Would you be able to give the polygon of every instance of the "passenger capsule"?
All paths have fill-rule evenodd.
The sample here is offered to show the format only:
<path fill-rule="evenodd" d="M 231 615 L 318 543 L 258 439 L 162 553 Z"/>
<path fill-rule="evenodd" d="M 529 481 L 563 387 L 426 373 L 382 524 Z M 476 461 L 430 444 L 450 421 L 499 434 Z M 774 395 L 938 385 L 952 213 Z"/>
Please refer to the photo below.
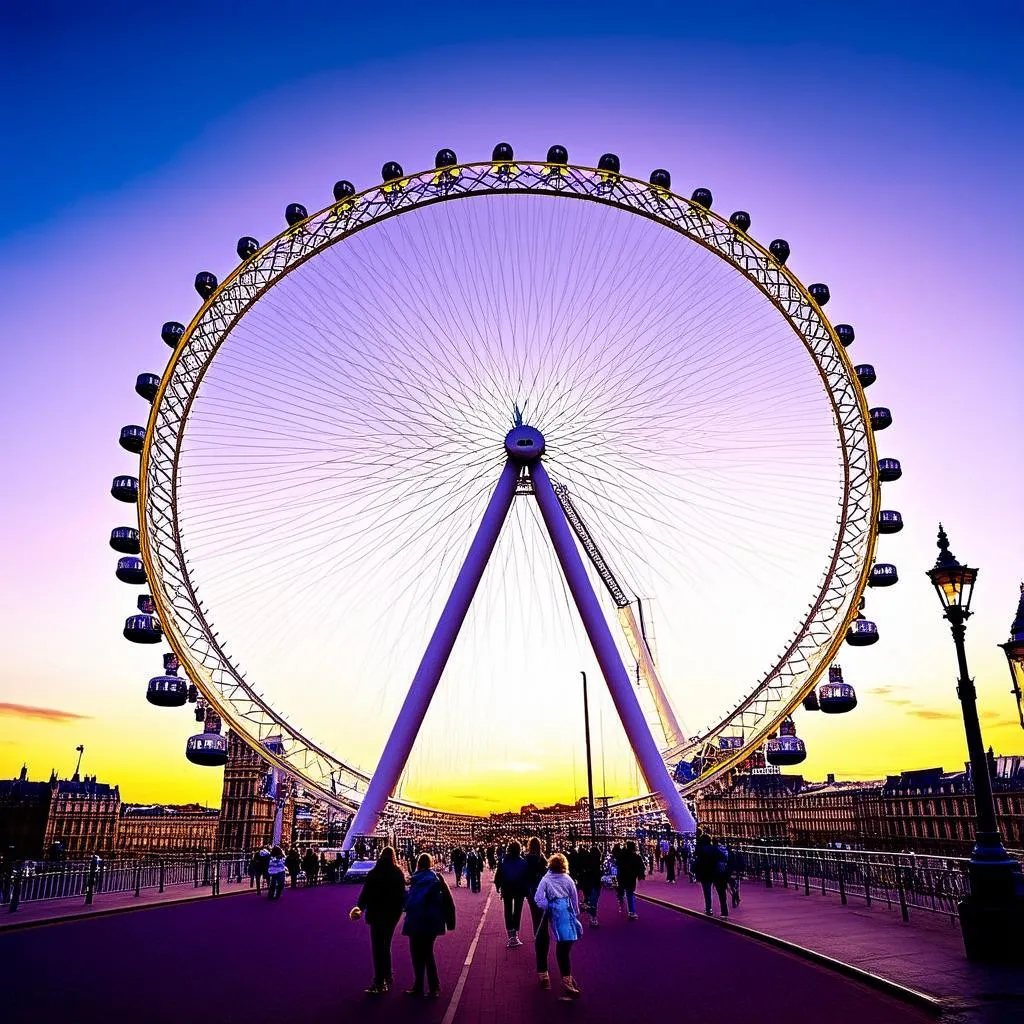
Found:
<path fill-rule="evenodd" d="M 236 247 L 237 254 L 243 261 L 252 257 L 258 252 L 260 246 L 258 240 L 250 236 L 244 236 L 238 239 Z"/>
<path fill-rule="evenodd" d="M 287 204 L 285 211 L 285 218 L 288 225 L 292 227 L 308 218 L 308 211 L 302 204 L 296 203 Z"/>
<path fill-rule="evenodd" d="M 446 148 L 438 151 L 435 155 L 435 168 L 440 169 L 450 167 L 455 165 L 459 162 L 454 151 Z"/>
<path fill-rule="evenodd" d="M 146 697 L 147 701 L 155 706 L 166 707 L 181 707 L 187 703 L 188 689 L 187 681 L 175 675 L 163 675 L 151 678 L 148 683 Z"/>
<path fill-rule="evenodd" d="M 172 349 L 176 348 L 184 335 L 185 329 L 184 325 L 179 322 L 169 321 L 163 324 L 161 331 L 161 339 Z"/>
<path fill-rule="evenodd" d="M 117 579 L 128 584 L 139 585 L 147 583 L 147 578 L 144 564 L 140 558 L 135 556 L 124 556 L 118 560 L 115 572 Z"/>
<path fill-rule="evenodd" d="M 118 476 L 113 479 L 110 493 L 117 500 L 127 503 L 136 503 L 138 499 L 138 482 L 137 478 L 130 476 Z"/>
<path fill-rule="evenodd" d="M 130 452 L 137 454 L 141 452 L 143 447 L 146 434 L 146 429 L 139 425 L 127 425 L 121 428 L 119 438 L 119 443 L 121 447 Z"/>
<path fill-rule="evenodd" d="M 743 735 L 723 735 L 718 738 L 719 749 L 722 751 L 741 749 L 744 743 Z"/>
<path fill-rule="evenodd" d="M 215 275 L 206 271 L 196 274 L 194 285 L 197 292 L 204 300 L 209 298 L 214 292 L 218 285 L 218 281 Z"/>
<path fill-rule="evenodd" d="M 139 530 L 131 527 L 115 527 L 111 532 L 109 542 L 111 548 L 120 553 L 136 555 L 140 552 Z"/>
<path fill-rule="evenodd" d="M 836 324 L 834 329 L 839 340 L 843 347 L 847 348 L 852 344 L 855 339 L 855 332 L 853 326 L 846 324 Z"/>
<path fill-rule="evenodd" d="M 507 143 L 499 143 L 494 148 L 492 152 L 492 161 L 495 163 L 509 163 L 513 161 L 514 157 L 513 147 Z"/>
<path fill-rule="evenodd" d="M 877 377 L 873 365 L 869 364 L 859 364 L 854 367 L 855 372 L 862 388 L 867 388 L 877 380 Z"/>
<path fill-rule="evenodd" d="M 767 741 L 765 749 L 765 756 L 768 763 L 779 767 L 796 765 L 806 760 L 806 748 L 803 740 L 796 736 L 795 729 L 791 719 L 787 719 L 780 725 L 780 735 Z"/>
<path fill-rule="evenodd" d="M 393 161 L 384 164 L 381 173 L 383 182 L 391 182 L 402 178 L 404 173 L 401 165 Z"/>
<path fill-rule="evenodd" d="M 140 594 L 137 598 L 137 610 L 145 614 L 156 614 L 156 606 L 155 601 L 151 594 Z"/>
<path fill-rule="evenodd" d="M 126 618 L 123 634 L 125 638 L 132 642 L 142 644 L 155 644 L 162 641 L 162 631 L 159 623 L 155 616 L 143 614 L 138 614 Z"/>
<path fill-rule="evenodd" d="M 853 710 L 857 705 L 856 693 L 853 686 L 844 682 L 841 667 L 837 665 L 832 665 L 829 670 L 829 681 L 818 688 L 818 699 L 822 712 L 829 714 L 845 713 Z"/>
<path fill-rule="evenodd" d="M 556 145 L 549 148 L 546 162 L 550 164 L 561 164 L 563 165 L 568 163 L 568 153 L 566 148 L 560 145 Z"/>
<path fill-rule="evenodd" d="M 667 169 L 659 168 L 651 172 L 649 180 L 651 184 L 659 188 L 668 189 L 671 187 L 671 174 Z"/>
<path fill-rule="evenodd" d="M 187 698 L 189 703 L 196 703 L 198 699 L 198 688 L 193 684 L 189 684 L 188 691 L 188 696 Z"/>
<path fill-rule="evenodd" d="M 873 645 L 879 638 L 876 623 L 863 618 L 858 618 L 852 622 L 847 632 L 846 641 L 852 647 L 863 647 Z"/>
<path fill-rule="evenodd" d="M 879 534 L 892 534 L 900 532 L 903 528 L 903 520 L 900 512 L 892 510 L 881 510 L 878 515 L 877 525 Z"/>
<path fill-rule="evenodd" d="M 606 153 L 601 156 L 598 162 L 598 169 L 607 172 L 616 174 L 620 174 L 620 158 L 615 153 Z"/>
<path fill-rule="evenodd" d="M 226 737 L 213 733 L 203 733 L 189 737 L 186 747 L 186 756 L 189 761 L 197 765 L 211 767 L 220 767 L 226 763 L 228 756 L 228 742 Z"/>
<path fill-rule="evenodd" d="M 784 265 L 791 254 L 791 250 L 788 242 L 784 239 L 775 239 L 770 243 L 769 252 L 779 264 Z"/>
<path fill-rule="evenodd" d="M 751 219 L 750 214 L 746 211 L 740 210 L 733 213 L 730 218 L 730 223 L 739 230 L 744 233 L 748 232 L 751 225 Z"/>
<path fill-rule="evenodd" d="M 341 202 L 349 198 L 355 194 L 355 188 L 352 182 L 343 179 L 336 182 L 333 188 L 333 194 L 336 202 Z"/>
<path fill-rule="evenodd" d="M 802 704 L 804 711 L 815 712 L 821 710 L 820 708 L 816 691 L 812 689 L 804 698 Z"/>
<path fill-rule="evenodd" d="M 135 389 L 136 393 L 141 397 L 150 402 L 154 400 L 159 390 L 160 384 L 160 377 L 154 374 L 148 373 L 139 374 L 136 380 Z"/>
<path fill-rule="evenodd" d="M 821 283 L 814 283 L 809 286 L 808 291 L 819 307 L 826 305 L 830 298 L 830 291 L 828 285 Z"/>
<path fill-rule="evenodd" d="M 164 674 L 169 675 L 177 675 L 180 667 L 180 662 L 178 656 L 172 652 L 166 652 L 163 656 L 162 660 L 164 669 Z"/>
<path fill-rule="evenodd" d="M 891 412 L 888 408 L 882 407 L 877 407 L 869 410 L 870 421 L 872 429 L 876 432 L 887 428 L 892 424 L 892 417 Z"/>
<path fill-rule="evenodd" d="M 691 197 L 692 202 L 706 209 L 710 209 L 713 203 L 713 196 L 711 190 L 701 187 L 694 190 Z"/>
<path fill-rule="evenodd" d="M 878 460 L 878 475 L 881 482 L 892 482 L 900 479 L 902 475 L 901 464 L 899 460 L 892 458 L 882 458 Z"/>
<path fill-rule="evenodd" d="M 201 723 L 205 721 L 205 706 L 198 704 L 194 711 L 194 717 L 196 721 Z"/>
<path fill-rule="evenodd" d="M 891 586 L 898 582 L 898 574 L 896 566 L 890 563 L 877 563 L 872 566 L 868 582 L 868 585 L 872 587 L 884 587 Z"/>

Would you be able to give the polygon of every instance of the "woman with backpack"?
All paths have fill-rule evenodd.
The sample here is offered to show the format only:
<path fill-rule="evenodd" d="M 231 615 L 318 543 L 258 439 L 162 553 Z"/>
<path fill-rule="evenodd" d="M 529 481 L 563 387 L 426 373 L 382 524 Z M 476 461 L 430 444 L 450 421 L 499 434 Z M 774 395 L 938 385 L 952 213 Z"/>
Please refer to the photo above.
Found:
<path fill-rule="evenodd" d="M 350 913 L 350 918 L 355 921 L 364 916 L 370 930 L 374 975 L 372 984 L 365 990 L 367 994 L 374 995 L 386 993 L 393 982 L 392 971 L 391 946 L 394 932 L 405 905 L 406 895 L 405 875 L 397 863 L 394 847 L 388 846 L 381 851 L 374 867 L 368 872 L 356 904 Z"/>
<path fill-rule="evenodd" d="M 405 918 L 402 934 L 408 937 L 414 973 L 414 985 L 405 994 L 414 997 L 423 997 L 425 975 L 428 986 L 427 994 L 432 998 L 439 998 L 440 986 L 434 952 L 434 944 L 437 937 L 455 928 L 455 905 L 449 889 L 443 878 L 431 869 L 431 855 L 424 853 L 419 856 L 416 865 L 417 871 L 412 875 L 405 905 Z"/>
<path fill-rule="evenodd" d="M 556 960 L 562 980 L 563 989 L 567 998 L 574 999 L 580 996 L 581 992 L 572 974 L 570 957 L 572 946 L 582 933 L 582 926 L 579 921 L 579 906 L 576 884 L 568 873 L 568 859 L 560 852 L 548 859 L 546 873 L 541 880 L 534 895 L 534 901 L 543 914 L 556 941 Z M 545 970 L 539 974 L 541 985 L 546 988 L 550 986 L 549 974 Z M 542 917 L 541 929 L 547 927 Z M 546 949 L 545 945 L 545 968 L 546 964 Z"/>

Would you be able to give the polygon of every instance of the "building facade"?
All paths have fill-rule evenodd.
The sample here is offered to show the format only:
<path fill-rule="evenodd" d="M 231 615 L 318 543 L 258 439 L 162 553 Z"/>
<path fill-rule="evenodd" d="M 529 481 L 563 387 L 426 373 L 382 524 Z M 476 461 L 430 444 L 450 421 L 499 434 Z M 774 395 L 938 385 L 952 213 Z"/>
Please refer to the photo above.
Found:
<path fill-rule="evenodd" d="M 219 811 L 194 804 L 182 805 L 122 805 L 117 836 L 117 849 L 120 854 L 135 855 L 154 853 L 205 853 L 215 850 L 218 833 Z"/>

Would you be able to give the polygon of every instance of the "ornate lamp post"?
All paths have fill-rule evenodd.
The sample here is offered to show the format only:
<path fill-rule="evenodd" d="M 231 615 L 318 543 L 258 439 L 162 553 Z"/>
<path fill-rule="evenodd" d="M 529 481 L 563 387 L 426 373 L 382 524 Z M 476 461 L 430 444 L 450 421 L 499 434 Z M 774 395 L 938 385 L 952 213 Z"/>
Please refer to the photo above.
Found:
<path fill-rule="evenodd" d="M 1011 693 L 1015 696 L 1022 729 L 1024 726 L 1024 704 L 1022 704 L 1022 684 L 1024 684 L 1024 582 L 1021 582 L 1021 595 L 1017 610 L 1016 617 L 1010 628 L 1010 638 L 1006 643 L 999 645 L 1006 655 L 1012 680 L 1012 688 Z"/>
<path fill-rule="evenodd" d="M 999 834 L 988 764 L 979 721 L 974 683 L 969 674 L 965 649 L 966 620 L 970 617 L 970 605 L 978 570 L 961 565 L 949 549 L 948 539 L 940 523 L 937 543 L 940 553 L 934 567 L 927 573 L 942 603 L 944 616 L 950 625 L 956 650 L 959 673 L 957 692 L 960 701 L 969 754 L 976 812 L 975 843 L 969 866 L 970 894 L 958 907 L 966 955 L 971 960 L 1024 960 L 1024 887 L 1019 864 L 1007 855 Z"/>

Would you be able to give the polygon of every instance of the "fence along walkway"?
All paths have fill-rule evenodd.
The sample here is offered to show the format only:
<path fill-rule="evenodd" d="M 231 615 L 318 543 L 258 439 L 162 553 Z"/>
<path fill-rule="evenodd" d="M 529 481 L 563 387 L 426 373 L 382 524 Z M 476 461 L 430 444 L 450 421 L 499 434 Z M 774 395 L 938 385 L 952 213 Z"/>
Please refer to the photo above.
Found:
<path fill-rule="evenodd" d="M 870 907 L 873 901 L 885 903 L 889 908 L 898 907 L 904 922 L 909 920 L 911 911 L 925 911 L 957 919 L 957 905 L 969 892 L 968 859 L 887 852 L 802 848 L 739 844 L 746 861 L 746 876 L 750 882 L 762 881 L 767 889 L 775 886 L 803 888 L 806 895 L 815 890 L 822 895 L 837 894 L 844 906 L 851 898 L 861 900 Z"/>

